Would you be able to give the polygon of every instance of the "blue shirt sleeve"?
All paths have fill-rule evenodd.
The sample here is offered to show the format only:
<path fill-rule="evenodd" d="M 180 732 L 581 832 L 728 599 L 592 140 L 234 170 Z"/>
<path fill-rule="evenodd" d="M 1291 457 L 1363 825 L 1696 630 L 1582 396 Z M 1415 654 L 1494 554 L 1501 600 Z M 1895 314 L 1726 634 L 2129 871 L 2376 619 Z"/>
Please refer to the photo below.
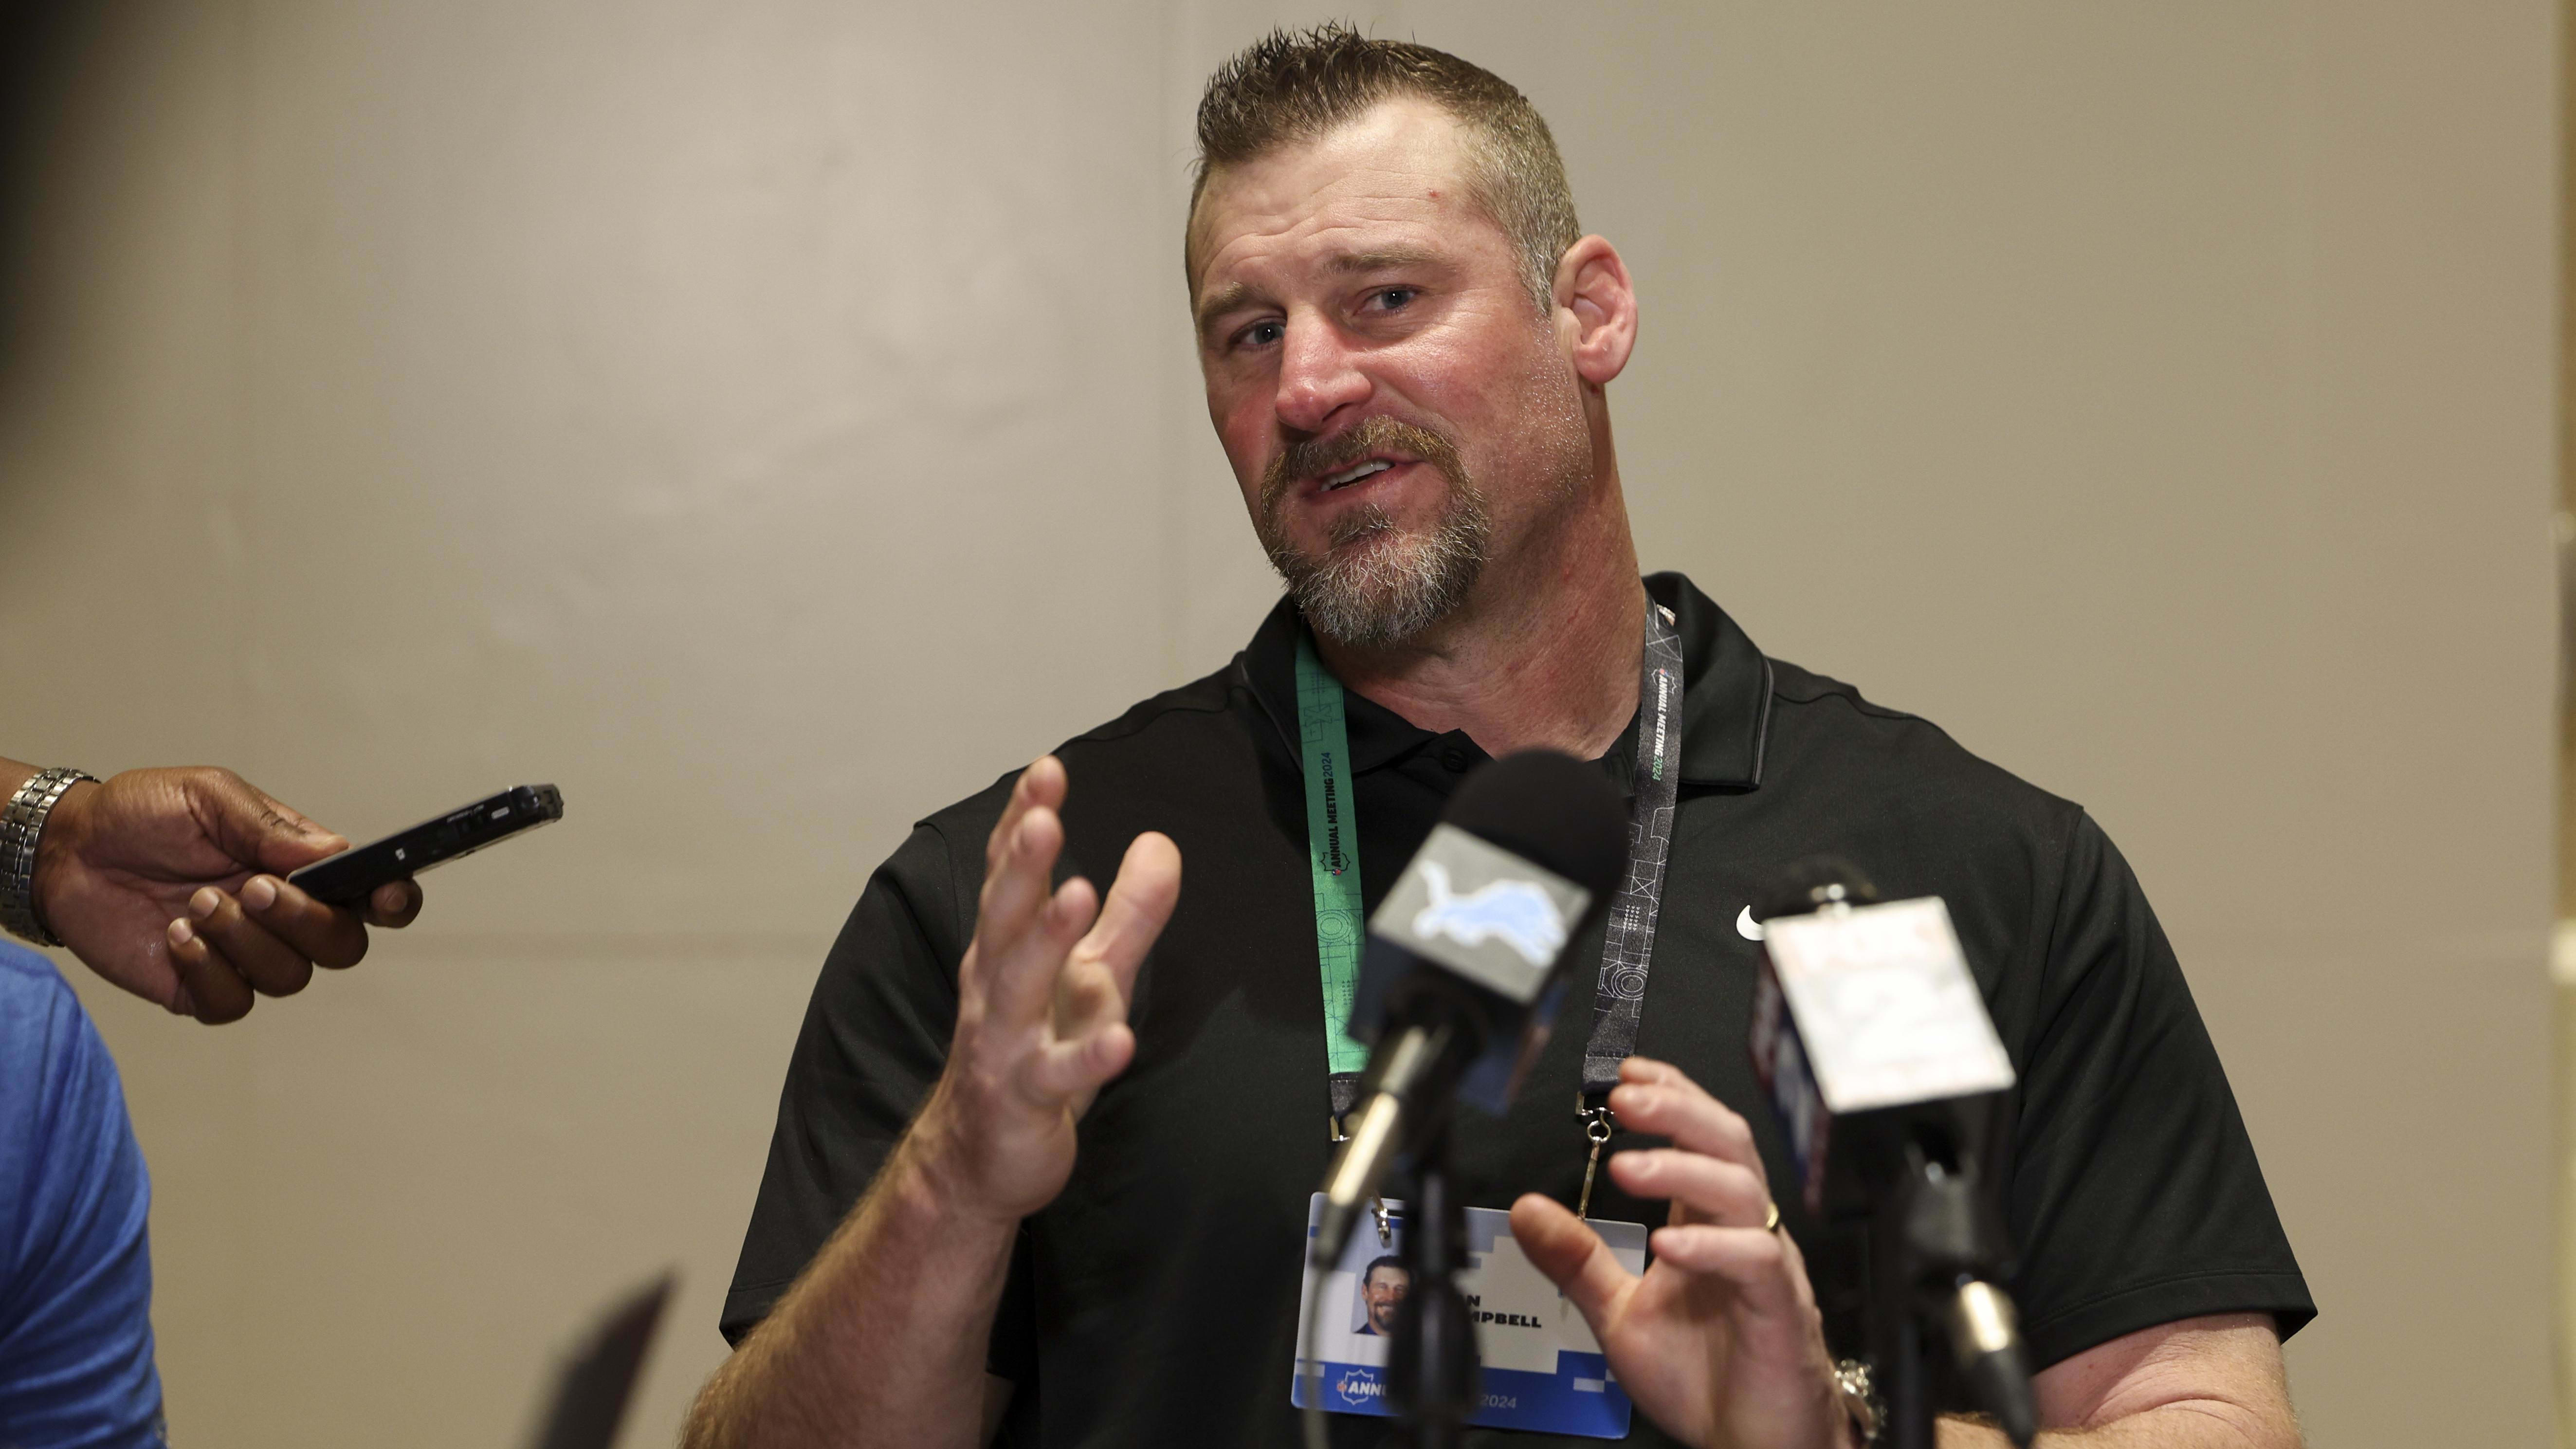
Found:
<path fill-rule="evenodd" d="M 42 955 L 0 942 L 0 1444 L 15 1449 L 157 1449 L 166 1442 L 149 1312 L 151 1287 L 147 1235 L 149 1185 L 114 1064 L 78 1000 Z"/>

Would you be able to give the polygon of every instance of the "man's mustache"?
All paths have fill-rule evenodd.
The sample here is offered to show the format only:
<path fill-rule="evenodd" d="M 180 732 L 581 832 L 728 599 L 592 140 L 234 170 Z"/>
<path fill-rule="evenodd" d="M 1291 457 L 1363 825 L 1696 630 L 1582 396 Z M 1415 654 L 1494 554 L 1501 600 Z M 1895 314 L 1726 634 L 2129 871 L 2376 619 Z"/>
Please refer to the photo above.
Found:
<path fill-rule="evenodd" d="M 1297 480 L 1343 470 L 1380 453 L 1398 453 L 1429 463 L 1454 482 L 1463 481 L 1455 446 L 1442 435 L 1389 416 L 1379 415 L 1364 419 L 1338 435 L 1296 441 L 1274 458 L 1265 472 L 1262 494 L 1265 509 L 1274 506 Z"/>

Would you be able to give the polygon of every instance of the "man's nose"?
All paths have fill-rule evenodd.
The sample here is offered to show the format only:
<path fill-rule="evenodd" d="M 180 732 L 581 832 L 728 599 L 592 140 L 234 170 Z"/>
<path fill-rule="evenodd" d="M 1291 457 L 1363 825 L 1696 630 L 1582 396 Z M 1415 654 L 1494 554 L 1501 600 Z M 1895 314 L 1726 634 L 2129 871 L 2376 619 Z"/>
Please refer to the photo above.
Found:
<path fill-rule="evenodd" d="M 1373 385 L 1358 366 L 1356 354 L 1330 325 L 1313 318 L 1292 318 L 1283 337 L 1275 407 L 1280 423 L 1293 431 L 1314 434 L 1328 431 L 1336 412 L 1367 400 Z"/>

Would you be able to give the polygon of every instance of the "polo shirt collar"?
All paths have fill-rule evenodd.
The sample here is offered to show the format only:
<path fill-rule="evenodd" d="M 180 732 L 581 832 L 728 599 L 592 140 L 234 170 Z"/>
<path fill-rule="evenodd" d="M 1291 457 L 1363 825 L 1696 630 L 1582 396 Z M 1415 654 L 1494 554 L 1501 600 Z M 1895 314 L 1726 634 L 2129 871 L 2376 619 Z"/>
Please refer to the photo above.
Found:
<path fill-rule="evenodd" d="M 1647 575 L 1645 585 L 1651 598 L 1673 611 L 1684 658 L 1684 734 L 1680 763 L 1683 783 L 1722 790 L 1749 791 L 1760 787 L 1773 695 L 1773 666 L 1734 620 L 1678 571 Z"/>
<path fill-rule="evenodd" d="M 1673 613 L 1684 658 L 1685 684 L 1680 778 L 1685 785 L 1747 792 L 1759 787 L 1773 692 L 1772 666 L 1739 626 L 1681 573 L 1647 575 L 1644 583 L 1650 597 Z M 1292 601 L 1284 597 L 1265 619 L 1236 663 L 1242 679 L 1281 735 L 1293 758 L 1299 751 L 1294 659 L 1301 620 Z M 1438 737 L 1356 693 L 1346 696 L 1346 717 L 1353 770 L 1370 771 Z"/>

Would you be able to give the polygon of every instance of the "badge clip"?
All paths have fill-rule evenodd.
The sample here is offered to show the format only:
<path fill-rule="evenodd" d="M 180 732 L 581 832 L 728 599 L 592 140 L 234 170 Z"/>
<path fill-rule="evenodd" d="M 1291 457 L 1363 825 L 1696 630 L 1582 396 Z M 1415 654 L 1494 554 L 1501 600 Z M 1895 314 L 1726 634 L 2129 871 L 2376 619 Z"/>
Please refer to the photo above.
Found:
<path fill-rule="evenodd" d="M 1602 1150 L 1616 1130 L 1613 1114 L 1606 1106 L 1587 1106 L 1578 1096 L 1578 1117 L 1584 1124 L 1585 1135 L 1591 1144 L 1576 1210 L 1578 1218 L 1588 1218 L 1588 1206 L 1600 1160 Z"/>

